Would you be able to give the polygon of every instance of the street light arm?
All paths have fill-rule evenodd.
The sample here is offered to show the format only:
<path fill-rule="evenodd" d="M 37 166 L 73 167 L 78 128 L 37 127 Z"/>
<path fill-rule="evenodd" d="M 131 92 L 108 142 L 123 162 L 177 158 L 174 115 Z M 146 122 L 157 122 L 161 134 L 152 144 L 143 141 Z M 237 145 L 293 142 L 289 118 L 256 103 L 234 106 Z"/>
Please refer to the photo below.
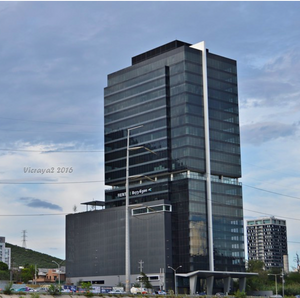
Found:
<path fill-rule="evenodd" d="M 155 180 L 148 176 L 144 175 L 136 175 L 132 176 L 129 176 L 129 179 L 132 179 L 145 178 L 153 182 L 155 182 Z"/>
<path fill-rule="evenodd" d="M 131 147 L 127 150 L 131 150 L 129 151 L 133 150 L 144 149 L 150 152 L 151 153 L 156 154 L 154 155 L 159 155 L 157 153 L 148 148 L 144 146 L 137 146 L 135 147 Z"/>
<path fill-rule="evenodd" d="M 174 290 L 176 296 L 177 294 L 177 287 L 176 272 L 177 270 L 183 266 L 182 265 L 178 266 L 175 270 L 173 267 L 169 266 L 167 267 L 173 270 L 174 272 L 174 282 L 175 292 Z"/>

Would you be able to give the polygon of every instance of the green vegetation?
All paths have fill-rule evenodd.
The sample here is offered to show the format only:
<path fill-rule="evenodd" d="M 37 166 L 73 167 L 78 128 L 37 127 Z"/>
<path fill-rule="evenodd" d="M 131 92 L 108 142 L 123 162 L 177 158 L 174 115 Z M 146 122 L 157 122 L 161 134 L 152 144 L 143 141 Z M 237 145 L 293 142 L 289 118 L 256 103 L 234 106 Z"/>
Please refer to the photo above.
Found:
<path fill-rule="evenodd" d="M 22 269 L 21 274 L 21 280 L 25 283 L 29 282 L 28 281 L 33 279 L 35 275 L 35 266 L 33 265 L 26 265 L 24 269 Z"/>
<path fill-rule="evenodd" d="M 16 267 L 18 268 L 19 266 L 28 267 L 28 265 L 36 265 L 37 267 L 44 268 L 56 268 L 57 266 L 56 264 L 51 261 L 53 260 L 57 262 L 57 263 L 61 263 L 62 261 L 61 259 L 42 253 L 34 251 L 33 250 L 6 243 L 6 247 L 10 247 L 11 249 L 11 256 L 12 267 Z M 0 270 L 1 272 L 1 267 Z"/>
<path fill-rule="evenodd" d="M 234 294 L 235 298 L 246 298 L 246 293 L 243 291 L 237 290 Z"/>
<path fill-rule="evenodd" d="M 57 285 L 51 284 L 48 289 L 49 294 L 52 295 L 60 295 L 61 293 L 60 287 Z"/>
<path fill-rule="evenodd" d="M 30 296 L 31 294 L 31 298 L 40 298 L 40 294 L 38 293 L 31 293 Z"/>
<path fill-rule="evenodd" d="M 92 286 L 91 282 L 81 282 L 80 287 L 81 285 L 81 287 L 85 292 L 89 292 L 92 288 Z"/>
<path fill-rule="evenodd" d="M 281 269 L 264 270 L 264 263 L 261 261 L 249 261 L 248 266 L 248 272 L 255 272 L 259 275 L 256 277 L 247 278 L 246 288 L 246 292 L 261 291 L 273 291 L 274 295 L 276 293 L 275 280 L 275 275 L 277 275 L 277 290 L 278 294 L 282 295 L 282 273 Z M 296 295 L 300 293 L 300 276 L 299 272 L 291 272 L 284 275 L 284 292 L 286 296 L 292 296 Z"/>
<path fill-rule="evenodd" d="M 9 278 L 9 274 L 8 265 L 6 263 L 2 262 L 0 262 L 0 280 L 8 280 Z"/>
<path fill-rule="evenodd" d="M 144 288 L 149 289 L 153 288 L 152 287 L 151 282 L 150 284 L 149 279 L 147 275 L 143 272 L 139 273 L 142 275 L 141 282 Z"/>
<path fill-rule="evenodd" d="M 85 291 L 84 295 L 87 297 L 92 297 L 95 295 L 91 292 L 90 291 L 92 290 L 92 286 L 91 282 L 81 282 L 80 287 L 81 285 L 81 288 Z"/>
<path fill-rule="evenodd" d="M 10 282 L 7 284 L 6 285 L 4 289 L 3 293 L 7 295 L 11 295 L 12 293 L 12 288 L 11 290 L 12 286 L 12 282 Z"/>

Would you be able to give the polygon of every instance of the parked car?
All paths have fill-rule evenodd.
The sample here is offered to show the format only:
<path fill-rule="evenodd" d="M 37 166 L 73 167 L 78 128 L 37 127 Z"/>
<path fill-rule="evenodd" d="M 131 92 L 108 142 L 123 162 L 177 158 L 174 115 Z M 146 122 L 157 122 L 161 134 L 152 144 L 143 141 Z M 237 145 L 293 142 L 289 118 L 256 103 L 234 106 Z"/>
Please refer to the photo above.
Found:
<path fill-rule="evenodd" d="M 166 292 L 162 290 L 160 290 L 154 293 L 158 294 L 156 295 L 166 295 Z"/>
<path fill-rule="evenodd" d="M 130 291 L 132 294 L 148 294 L 147 290 L 146 288 L 142 288 L 132 287 Z"/>
<path fill-rule="evenodd" d="M 31 288 L 27 287 L 24 287 L 16 289 L 13 291 L 18 292 L 31 292 L 35 291 Z"/>
<path fill-rule="evenodd" d="M 215 296 L 219 297 L 223 297 L 226 295 L 224 293 L 220 292 L 219 292 L 215 294 Z"/>
<path fill-rule="evenodd" d="M 48 292 L 48 288 L 44 287 L 38 287 L 40 288 L 36 288 L 35 291 L 40 293 L 44 293 Z"/>
<path fill-rule="evenodd" d="M 66 289 L 62 289 L 61 292 L 64 293 L 71 293 L 72 292 L 71 289 L 67 288 Z"/>

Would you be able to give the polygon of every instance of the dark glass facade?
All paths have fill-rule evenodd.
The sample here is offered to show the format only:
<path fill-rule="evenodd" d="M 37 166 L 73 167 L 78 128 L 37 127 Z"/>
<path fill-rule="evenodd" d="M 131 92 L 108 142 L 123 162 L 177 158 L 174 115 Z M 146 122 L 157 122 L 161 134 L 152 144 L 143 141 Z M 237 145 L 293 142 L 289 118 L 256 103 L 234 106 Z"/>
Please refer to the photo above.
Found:
<path fill-rule="evenodd" d="M 117 207 L 80 213 L 70 214 L 66 216 L 66 241 L 67 245 L 66 256 L 66 273 L 69 278 L 77 278 L 93 282 L 100 278 L 105 284 L 107 276 L 116 276 L 124 274 L 125 260 L 125 207 Z M 153 208 L 158 210 L 154 210 L 148 214 L 135 214 L 130 217 L 130 234 L 131 250 L 132 274 L 139 274 L 138 261 L 143 260 L 145 269 L 148 273 L 159 272 L 159 269 L 166 266 L 167 260 L 171 260 L 172 256 L 171 251 L 171 213 L 168 209 L 162 210 L 162 206 L 167 206 L 164 201 L 157 201 Z M 110 286 L 115 286 L 115 284 L 107 284 Z"/>
<path fill-rule="evenodd" d="M 153 150 L 156 154 L 151 153 L 143 148 L 130 152 L 129 170 L 130 176 L 147 176 L 156 181 L 152 182 L 144 178 L 130 182 L 130 204 L 142 203 L 165 199 L 172 203 L 171 225 L 172 229 L 172 263 L 167 264 L 174 268 L 181 265 L 180 272 L 188 272 L 198 270 L 208 270 L 207 191 L 205 174 L 206 168 L 202 60 L 202 52 L 186 43 L 176 41 L 134 57 L 132 66 L 108 75 L 108 84 L 105 90 L 105 183 L 113 188 L 106 191 L 105 206 L 109 208 L 125 205 L 125 188 L 127 129 L 141 125 L 142 127 L 130 131 L 130 147 L 143 146 Z M 243 205 L 242 200 L 242 189 L 238 180 L 241 176 L 240 145 L 236 61 L 207 52 L 207 69 L 210 155 L 214 254 L 214 269 L 221 271 L 244 271 Z M 136 193 L 141 186 L 152 190 L 146 193 Z"/>

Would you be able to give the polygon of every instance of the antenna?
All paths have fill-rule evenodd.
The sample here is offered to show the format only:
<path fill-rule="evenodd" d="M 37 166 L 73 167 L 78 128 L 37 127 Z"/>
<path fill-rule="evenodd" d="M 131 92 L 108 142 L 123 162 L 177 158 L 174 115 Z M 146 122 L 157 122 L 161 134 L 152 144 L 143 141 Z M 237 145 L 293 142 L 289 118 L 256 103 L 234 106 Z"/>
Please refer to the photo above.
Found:
<path fill-rule="evenodd" d="M 26 235 L 27 231 L 25 230 L 22 231 L 23 236 L 22 239 L 23 237 L 22 246 L 24 248 L 26 248 Z"/>

